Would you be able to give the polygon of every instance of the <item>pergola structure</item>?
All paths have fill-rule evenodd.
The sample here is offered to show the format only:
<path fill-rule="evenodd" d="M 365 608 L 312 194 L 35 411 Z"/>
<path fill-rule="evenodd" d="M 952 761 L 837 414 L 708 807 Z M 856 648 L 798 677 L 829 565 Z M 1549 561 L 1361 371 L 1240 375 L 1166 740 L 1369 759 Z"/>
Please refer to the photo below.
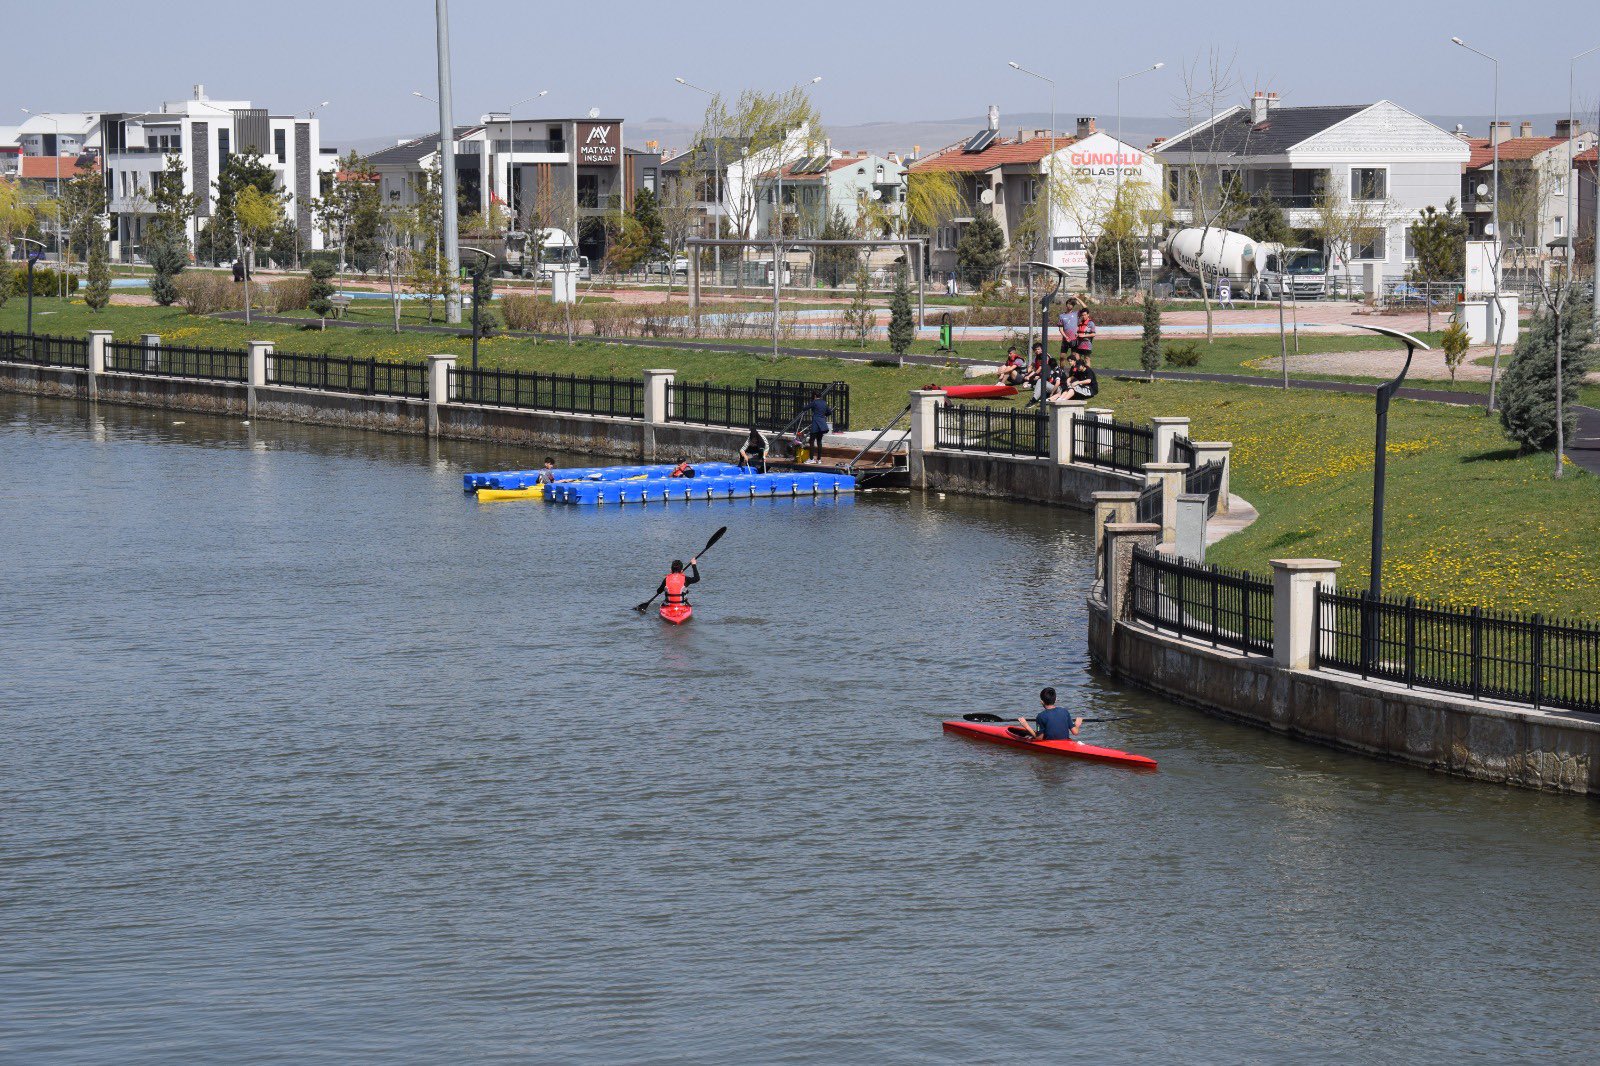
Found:
<path fill-rule="evenodd" d="M 797 249 L 814 249 L 832 247 L 849 247 L 870 249 L 887 246 L 904 248 L 908 264 L 914 263 L 917 292 L 917 325 L 920 330 L 925 323 L 925 261 L 927 237 L 905 238 L 817 239 L 783 238 L 778 240 L 715 238 L 689 238 L 687 242 L 691 315 L 698 317 L 700 300 L 700 275 L 699 256 L 695 253 L 700 248 L 753 248 L 773 253 L 773 325 L 775 344 L 782 282 L 782 258 L 787 252 Z"/>

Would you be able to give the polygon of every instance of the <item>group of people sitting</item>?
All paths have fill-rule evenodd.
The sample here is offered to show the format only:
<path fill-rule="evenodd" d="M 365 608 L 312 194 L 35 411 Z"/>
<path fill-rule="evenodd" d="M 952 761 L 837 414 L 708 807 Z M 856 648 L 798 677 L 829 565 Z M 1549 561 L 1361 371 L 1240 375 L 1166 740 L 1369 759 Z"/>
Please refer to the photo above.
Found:
<path fill-rule="evenodd" d="M 1096 328 L 1090 310 L 1075 297 L 1070 297 L 1058 320 L 1061 339 L 1060 357 L 1046 356 L 1043 343 L 1033 343 L 1031 361 L 1024 360 L 1013 344 L 1008 350 L 1007 357 L 999 372 L 998 384 L 1031 389 L 1032 395 L 1026 406 L 1054 400 L 1061 402 L 1091 398 L 1098 393 L 1098 379 L 1092 367 L 1092 351 Z"/>

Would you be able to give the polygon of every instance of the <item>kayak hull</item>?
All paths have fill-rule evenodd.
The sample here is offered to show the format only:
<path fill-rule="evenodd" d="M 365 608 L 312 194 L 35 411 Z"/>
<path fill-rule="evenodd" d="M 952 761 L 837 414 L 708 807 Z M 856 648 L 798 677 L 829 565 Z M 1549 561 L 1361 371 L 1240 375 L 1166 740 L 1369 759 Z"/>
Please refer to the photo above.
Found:
<path fill-rule="evenodd" d="M 940 388 L 949 399 L 995 399 L 1015 396 L 1018 392 L 1017 387 L 998 385 L 954 385 Z"/>
<path fill-rule="evenodd" d="M 994 743 L 1138 769 L 1155 770 L 1158 762 L 1150 758 L 1118 750 L 1090 745 L 1077 741 L 1024 740 L 1009 734 L 1007 725 L 969 722 L 962 720 L 947 720 L 942 723 L 945 732 Z"/>
<path fill-rule="evenodd" d="M 692 605 L 685 604 L 681 605 L 663 605 L 659 608 L 658 613 L 662 620 L 673 625 L 682 625 L 692 617 L 693 610 Z"/>
<path fill-rule="evenodd" d="M 519 489 L 504 489 L 480 488 L 475 491 L 478 502 L 487 502 L 528 499 L 542 499 L 544 494 L 544 485 L 541 484 Z"/>

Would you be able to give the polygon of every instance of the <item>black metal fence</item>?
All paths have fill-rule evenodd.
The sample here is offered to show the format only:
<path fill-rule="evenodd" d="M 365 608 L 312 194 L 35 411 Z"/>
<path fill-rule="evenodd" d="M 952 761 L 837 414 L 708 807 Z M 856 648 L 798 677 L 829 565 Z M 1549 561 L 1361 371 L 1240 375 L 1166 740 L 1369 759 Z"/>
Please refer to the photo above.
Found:
<path fill-rule="evenodd" d="M 1214 460 L 1211 462 L 1189 470 L 1185 475 L 1185 493 L 1190 494 L 1203 494 L 1207 496 L 1206 514 L 1208 519 L 1218 511 L 1224 467 L 1223 460 Z"/>
<path fill-rule="evenodd" d="M 1153 427 L 1109 420 L 1090 421 L 1076 418 L 1073 424 L 1072 461 L 1109 467 L 1132 472 L 1142 472 L 1144 465 L 1157 461 L 1154 455 L 1155 435 Z"/>
<path fill-rule="evenodd" d="M 970 406 L 948 403 L 936 408 L 936 448 L 1039 457 L 1049 455 L 1049 416 L 1045 413 L 1008 407 Z"/>
<path fill-rule="evenodd" d="M 847 430 L 849 415 L 849 386 L 843 382 L 823 383 L 759 379 L 754 386 L 731 386 L 706 383 L 673 382 L 669 387 L 669 421 L 743 428 L 753 426 L 773 433 L 790 429 L 801 417 L 803 409 L 820 389 L 832 410 L 831 423 L 835 431 Z"/>
<path fill-rule="evenodd" d="M 1317 627 L 1313 664 L 1422 687 L 1568 710 L 1600 712 L 1600 625 L 1548 619 L 1538 614 L 1528 615 L 1391 597 L 1371 598 L 1367 592 L 1345 593 L 1317 589 Z"/>
<path fill-rule="evenodd" d="M 641 419 L 644 413 L 644 385 L 641 379 L 598 377 L 484 369 L 454 368 L 449 371 L 448 390 L 451 402 Z"/>
<path fill-rule="evenodd" d="M 367 395 L 382 395 L 427 400 L 429 393 L 427 364 L 382 362 L 372 358 L 364 359 L 324 355 L 274 354 L 267 358 L 267 382 L 277 385 Z"/>
<path fill-rule="evenodd" d="M 1185 436 L 1176 436 L 1172 439 L 1169 451 L 1170 455 L 1167 461 L 1181 463 L 1193 468 L 1197 462 L 1197 451 L 1191 440 Z"/>
<path fill-rule="evenodd" d="M 248 351 L 165 344 L 147 346 L 141 343 L 112 341 L 106 345 L 106 370 L 127 373 L 243 382 L 248 380 Z"/>
<path fill-rule="evenodd" d="M 88 368 L 89 341 L 85 338 L 48 334 L 34 334 L 30 337 L 26 332 L 0 332 L 0 359 L 41 365 L 84 369 Z"/>
<path fill-rule="evenodd" d="M 1246 573 L 1196 564 L 1135 547 L 1130 578 L 1131 609 L 1134 617 L 1155 627 L 1249 653 L 1269 655 L 1273 652 L 1273 580 Z"/>
<path fill-rule="evenodd" d="M 1161 524 L 1163 517 L 1163 485 L 1158 481 L 1141 490 L 1136 502 L 1135 511 L 1136 521 L 1140 523 Z"/>

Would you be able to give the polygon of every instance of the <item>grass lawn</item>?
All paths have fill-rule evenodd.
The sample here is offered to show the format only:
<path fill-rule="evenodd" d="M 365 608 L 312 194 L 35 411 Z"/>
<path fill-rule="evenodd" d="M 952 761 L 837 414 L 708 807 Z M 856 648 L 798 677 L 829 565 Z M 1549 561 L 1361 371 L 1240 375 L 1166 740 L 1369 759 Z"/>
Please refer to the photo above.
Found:
<path fill-rule="evenodd" d="M 1520 456 L 1482 410 L 1401 400 L 1391 409 L 1387 501 L 1385 587 L 1395 594 L 1583 618 L 1600 618 L 1600 553 L 1595 550 L 1595 530 L 1600 524 L 1600 480 L 1569 464 L 1564 480 L 1553 481 L 1551 455 Z M 1256 387 L 1174 382 L 1120 382 L 1103 390 L 1096 402 L 1114 409 L 1119 419 L 1189 414 L 1195 439 L 1234 441 L 1232 489 L 1257 507 L 1262 516 L 1253 526 L 1218 543 L 1207 555 L 1211 562 L 1267 574 L 1270 558 L 1317 557 L 1341 560 L 1340 585 L 1360 588 L 1367 582 L 1371 506 L 1374 406 L 1371 397 L 1298 393 Z"/>

